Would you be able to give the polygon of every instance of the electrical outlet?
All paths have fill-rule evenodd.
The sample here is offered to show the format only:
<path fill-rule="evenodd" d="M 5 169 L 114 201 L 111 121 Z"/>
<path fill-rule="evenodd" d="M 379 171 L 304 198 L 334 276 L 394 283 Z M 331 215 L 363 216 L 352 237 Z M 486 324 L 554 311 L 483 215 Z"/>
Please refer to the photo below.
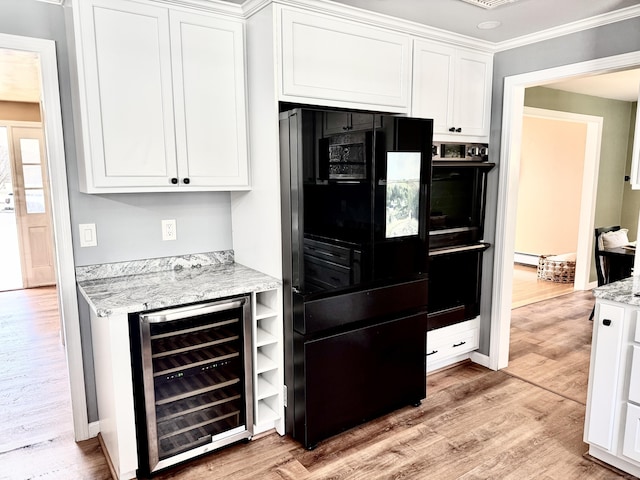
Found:
<path fill-rule="evenodd" d="M 176 240 L 177 236 L 176 227 L 176 222 L 174 218 L 169 220 L 161 220 L 162 226 L 162 241 L 172 240 Z"/>

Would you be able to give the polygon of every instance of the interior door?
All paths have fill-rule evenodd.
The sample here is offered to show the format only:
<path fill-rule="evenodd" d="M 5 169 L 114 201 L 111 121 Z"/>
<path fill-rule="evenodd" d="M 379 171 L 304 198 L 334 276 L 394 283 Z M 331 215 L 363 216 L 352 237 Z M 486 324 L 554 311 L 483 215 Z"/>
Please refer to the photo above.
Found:
<path fill-rule="evenodd" d="M 15 208 L 18 231 L 24 288 L 29 288 L 55 284 L 55 276 L 49 195 L 43 131 L 41 127 L 14 126 L 10 128 L 10 139 L 13 165 Z"/>

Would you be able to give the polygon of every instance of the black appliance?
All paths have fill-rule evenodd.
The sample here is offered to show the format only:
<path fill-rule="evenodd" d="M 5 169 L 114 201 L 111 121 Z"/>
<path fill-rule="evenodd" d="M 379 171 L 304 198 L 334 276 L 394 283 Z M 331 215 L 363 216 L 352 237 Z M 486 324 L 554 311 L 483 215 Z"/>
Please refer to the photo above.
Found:
<path fill-rule="evenodd" d="M 328 111 L 300 108 L 284 112 L 280 115 L 285 336 L 285 382 L 287 386 L 286 431 L 308 448 L 314 447 L 319 441 L 367 420 L 408 404 L 419 404 L 426 394 L 425 340 L 428 290 L 428 224 L 432 121 L 386 115 Z M 344 129 L 325 127 L 335 124 L 335 119 L 353 117 Z"/>
<path fill-rule="evenodd" d="M 441 160 L 434 157 L 432 164 L 432 174 L 430 212 L 429 253 L 429 289 L 430 293 L 429 316 L 429 330 L 472 319 L 479 315 L 480 294 L 483 252 L 491 246 L 483 241 L 487 178 L 488 172 L 496 165 L 484 159 L 459 158 L 454 160 Z M 477 153 L 476 147 L 467 147 L 473 153 Z"/>
<path fill-rule="evenodd" d="M 145 477 L 160 470 L 235 442 L 251 438 L 253 425 L 251 358 L 251 317 L 249 296 L 221 300 L 129 315 L 129 326 L 132 343 L 132 366 L 139 469 L 137 475 Z"/>

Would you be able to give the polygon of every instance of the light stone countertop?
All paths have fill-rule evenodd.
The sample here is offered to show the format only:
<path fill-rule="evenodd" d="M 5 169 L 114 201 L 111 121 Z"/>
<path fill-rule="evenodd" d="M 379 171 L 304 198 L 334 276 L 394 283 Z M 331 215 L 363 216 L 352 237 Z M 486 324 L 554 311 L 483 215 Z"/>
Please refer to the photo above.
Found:
<path fill-rule="evenodd" d="M 640 294 L 640 276 L 634 276 L 622 280 L 598 287 L 593 290 L 594 296 L 598 299 L 607 300 L 635 306 L 640 306 L 640 296 L 636 296 L 635 293 Z"/>
<path fill-rule="evenodd" d="M 207 265 L 196 265 L 192 267 L 84 280 L 78 282 L 79 290 L 98 317 L 105 317 L 180 305 L 195 302 L 219 299 L 224 297 L 277 288 L 282 284 L 278 279 L 236 263 L 223 263 Z"/>

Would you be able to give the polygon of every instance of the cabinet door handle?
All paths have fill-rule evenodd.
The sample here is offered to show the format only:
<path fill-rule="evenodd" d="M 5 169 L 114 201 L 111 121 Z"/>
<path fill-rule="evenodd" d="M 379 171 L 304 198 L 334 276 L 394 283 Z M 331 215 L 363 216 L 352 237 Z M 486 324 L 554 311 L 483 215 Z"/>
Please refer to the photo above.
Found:
<path fill-rule="evenodd" d="M 455 131 L 456 132 L 460 133 L 462 130 L 461 128 L 456 128 Z"/>
<path fill-rule="evenodd" d="M 171 178 L 170 180 L 171 184 L 175 184 L 174 185 L 178 183 L 178 179 L 174 177 L 175 178 Z"/>
<path fill-rule="evenodd" d="M 183 181 L 184 184 L 188 184 L 190 183 L 190 179 L 188 178 L 184 178 Z"/>
<path fill-rule="evenodd" d="M 433 350 L 432 352 L 426 354 L 426 356 L 428 356 L 438 353 L 438 351 L 437 350 Z"/>
<path fill-rule="evenodd" d="M 449 129 L 450 132 L 455 132 L 455 127 L 452 127 L 450 128 Z"/>
<path fill-rule="evenodd" d="M 453 345 L 454 348 L 457 347 L 461 346 L 467 343 L 465 342 L 467 341 L 463 341 L 459 343 Z"/>
<path fill-rule="evenodd" d="M 603 319 L 603 322 L 602 322 L 604 326 L 610 326 L 612 322 L 612 320 L 608 319 Z"/>

